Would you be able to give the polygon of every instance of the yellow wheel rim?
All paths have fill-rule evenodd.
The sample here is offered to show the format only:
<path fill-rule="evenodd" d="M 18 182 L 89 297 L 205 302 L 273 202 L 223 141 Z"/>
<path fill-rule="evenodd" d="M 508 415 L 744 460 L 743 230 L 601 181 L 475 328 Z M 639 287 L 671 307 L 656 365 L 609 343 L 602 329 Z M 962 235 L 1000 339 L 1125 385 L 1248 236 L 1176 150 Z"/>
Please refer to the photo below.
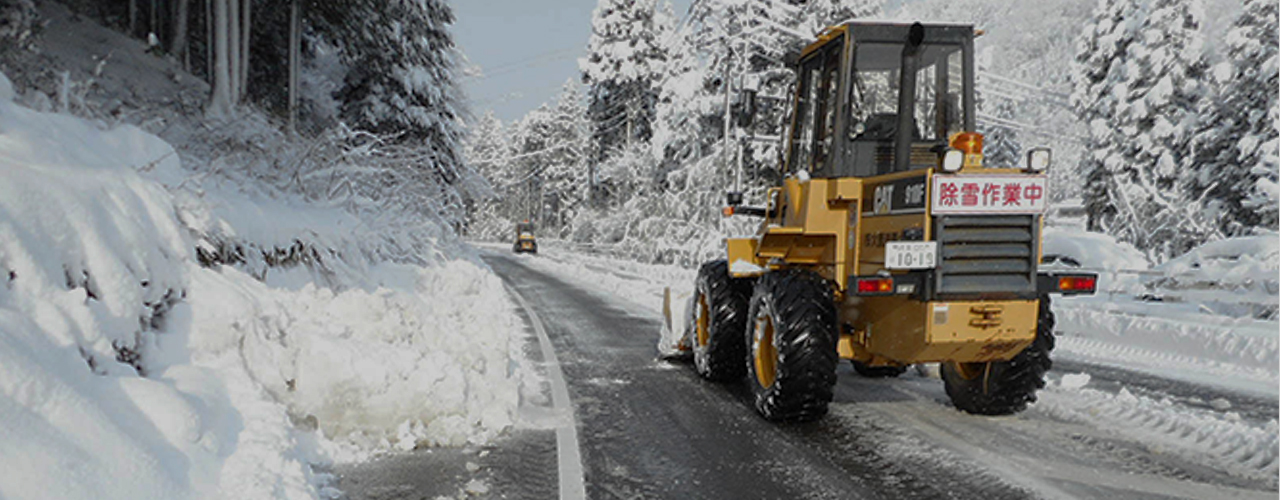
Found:
<path fill-rule="evenodd" d="M 754 331 L 753 358 L 756 378 L 761 387 L 769 388 L 776 382 L 778 353 L 774 338 L 775 334 L 771 319 L 767 316 L 762 316 L 756 319 Z"/>
<path fill-rule="evenodd" d="M 974 380 L 984 375 L 989 368 L 990 363 L 953 363 L 953 366 L 957 375 L 966 380 Z"/>
<path fill-rule="evenodd" d="M 700 294 L 698 298 L 698 312 L 696 320 L 696 341 L 698 347 L 705 347 L 709 341 L 709 307 L 705 296 Z"/>

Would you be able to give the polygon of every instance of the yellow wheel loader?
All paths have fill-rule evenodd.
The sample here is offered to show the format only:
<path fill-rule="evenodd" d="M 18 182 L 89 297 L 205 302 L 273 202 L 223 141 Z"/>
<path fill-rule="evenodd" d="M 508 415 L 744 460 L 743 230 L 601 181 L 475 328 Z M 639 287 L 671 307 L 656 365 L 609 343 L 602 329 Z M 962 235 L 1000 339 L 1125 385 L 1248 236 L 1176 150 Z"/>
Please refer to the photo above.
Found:
<path fill-rule="evenodd" d="M 513 253 L 537 253 L 537 246 L 536 239 L 534 235 L 534 225 L 527 220 L 517 223 L 516 230 L 516 238 L 513 244 Z"/>
<path fill-rule="evenodd" d="M 742 193 L 730 193 L 723 213 L 763 218 L 755 236 L 727 239 L 726 258 L 701 265 L 687 311 L 684 346 L 693 352 L 695 370 L 704 378 L 722 381 L 747 379 L 758 413 L 773 421 L 813 420 L 827 413 L 839 359 L 850 359 L 857 373 L 872 377 L 897 376 L 910 364 L 939 362 L 946 391 L 957 409 L 976 414 L 1010 414 L 1024 409 L 1043 385 L 1054 337 L 1048 295 L 1093 293 L 1097 275 L 1038 273 L 1049 149 L 1032 149 L 1022 165 L 984 165 L 981 135 L 975 132 L 973 26 L 854 22 L 828 29 L 800 53 L 781 185 L 769 189 L 761 206 L 743 206 Z"/>

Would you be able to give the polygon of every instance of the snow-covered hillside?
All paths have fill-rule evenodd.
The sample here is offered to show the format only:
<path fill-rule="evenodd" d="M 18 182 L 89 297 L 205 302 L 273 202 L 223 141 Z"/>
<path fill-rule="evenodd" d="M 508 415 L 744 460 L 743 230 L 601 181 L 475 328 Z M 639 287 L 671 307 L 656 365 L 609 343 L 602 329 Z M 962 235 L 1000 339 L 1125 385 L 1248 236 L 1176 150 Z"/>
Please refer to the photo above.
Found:
<path fill-rule="evenodd" d="M 517 340 L 518 321 L 497 277 L 458 244 L 396 246 L 343 209 L 319 207 L 286 196 L 266 197 L 219 177 L 185 171 L 173 147 L 155 136 L 127 124 L 105 130 L 100 124 L 65 115 L 33 111 L 15 103 L 10 81 L 0 76 L 0 265 L 5 280 L 0 292 L 0 490 L 3 498 L 316 498 L 336 493 L 316 466 L 385 449 L 485 442 L 512 423 L 524 370 Z M 396 252 L 421 252 L 429 257 L 398 264 Z"/>

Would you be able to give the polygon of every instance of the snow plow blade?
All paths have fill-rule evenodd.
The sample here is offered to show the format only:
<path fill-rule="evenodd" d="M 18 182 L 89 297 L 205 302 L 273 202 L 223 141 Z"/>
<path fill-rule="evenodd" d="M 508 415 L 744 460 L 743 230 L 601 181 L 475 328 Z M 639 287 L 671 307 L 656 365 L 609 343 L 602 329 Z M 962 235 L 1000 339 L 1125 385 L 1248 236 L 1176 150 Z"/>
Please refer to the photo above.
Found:
<path fill-rule="evenodd" d="M 658 345 L 658 350 L 661 357 L 665 359 L 676 359 L 690 356 L 692 351 L 685 333 L 686 322 L 676 319 L 685 317 L 688 309 L 688 302 L 692 297 L 692 293 L 675 293 L 675 298 L 670 287 L 664 287 L 662 308 L 663 316 L 663 324 Z"/>

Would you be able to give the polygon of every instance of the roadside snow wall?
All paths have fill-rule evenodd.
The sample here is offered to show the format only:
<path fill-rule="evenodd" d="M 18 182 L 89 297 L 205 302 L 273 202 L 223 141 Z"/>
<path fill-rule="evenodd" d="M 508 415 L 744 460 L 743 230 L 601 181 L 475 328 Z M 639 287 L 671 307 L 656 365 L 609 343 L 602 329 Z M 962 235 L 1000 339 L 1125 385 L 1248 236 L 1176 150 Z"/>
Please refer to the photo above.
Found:
<path fill-rule="evenodd" d="M 320 209 L 249 195 L 233 186 L 189 177 L 167 143 L 130 125 L 107 130 L 73 117 L 36 112 L 14 104 L 11 84 L 0 74 L 0 423 L 0 499 L 317 498 L 335 493 L 310 466 L 386 448 L 483 442 L 510 425 L 517 404 L 521 362 L 512 334 L 520 327 L 499 280 L 474 258 L 437 254 L 439 264 L 411 265 L 381 262 L 357 242 L 359 221 L 337 209 Z M 250 254 L 287 256 L 293 247 L 311 256 L 250 265 L 200 264 L 197 249 L 232 237 Z"/>

